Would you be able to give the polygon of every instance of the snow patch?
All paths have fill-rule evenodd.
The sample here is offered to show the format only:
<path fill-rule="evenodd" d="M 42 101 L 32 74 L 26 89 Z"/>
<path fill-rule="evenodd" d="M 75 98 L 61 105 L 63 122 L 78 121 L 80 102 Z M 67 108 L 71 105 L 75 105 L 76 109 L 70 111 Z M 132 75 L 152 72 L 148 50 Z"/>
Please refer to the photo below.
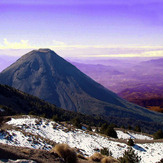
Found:
<path fill-rule="evenodd" d="M 0 160 L 0 163 L 4 163 L 4 162 L 7 163 L 36 163 L 36 162 L 32 160 L 28 160 L 22 159 L 14 160 L 8 159 L 6 160 L 2 159 L 4 160 Z M 2 161 L 3 162 L 1 162 L 1 161 Z"/>
<path fill-rule="evenodd" d="M 49 150 L 53 147 L 52 146 L 46 143 L 46 142 L 39 138 L 36 138 L 35 136 L 28 134 L 29 135 L 24 135 L 22 132 L 14 130 L 8 130 L 4 132 L 1 132 L 0 135 L 0 143 L 16 146 L 27 147 L 37 149 L 42 149 Z"/>
<path fill-rule="evenodd" d="M 125 132 L 118 130 L 116 130 L 118 138 L 121 139 L 130 139 L 128 138 L 134 139 L 147 140 L 153 140 L 153 138 L 145 135 L 132 133 L 130 132 Z"/>
<path fill-rule="evenodd" d="M 125 150 L 127 150 L 128 146 L 124 143 L 116 142 L 116 138 L 111 140 L 106 137 L 100 135 L 96 133 L 91 134 L 86 131 L 77 129 L 73 130 L 74 129 L 69 129 L 60 124 L 45 119 L 41 119 L 26 117 L 28 118 L 22 118 L 16 119 L 12 118 L 8 123 L 9 124 L 20 128 L 23 132 L 30 133 L 36 135 L 38 135 L 42 137 L 56 142 L 57 143 L 66 143 L 70 145 L 71 147 L 75 147 L 79 149 L 85 156 L 89 156 L 93 154 L 98 150 L 102 148 L 107 148 L 113 153 L 113 157 L 117 158 L 122 156 Z M 163 155 L 163 143 L 146 143 L 144 144 L 137 144 L 133 147 L 132 147 L 138 155 L 142 157 L 141 163 L 154 163 L 161 160 Z M 43 140 L 39 139 L 37 143 L 35 145 L 32 141 L 28 141 L 29 137 L 25 135 L 18 131 L 13 130 L 9 130 L 10 135 L 12 135 L 12 139 L 7 141 L 1 133 L 0 138 L 0 142 L 2 143 L 20 146 L 24 146 L 34 148 L 43 148 L 43 146 L 47 146 L 46 148 L 47 150 L 51 148 L 51 146 L 47 144 L 44 144 Z M 131 133 L 125 133 L 121 131 L 117 131 L 118 137 L 120 139 L 127 139 L 131 137 L 135 139 L 145 139 L 150 140 L 153 139 L 149 137 L 144 135 Z"/>

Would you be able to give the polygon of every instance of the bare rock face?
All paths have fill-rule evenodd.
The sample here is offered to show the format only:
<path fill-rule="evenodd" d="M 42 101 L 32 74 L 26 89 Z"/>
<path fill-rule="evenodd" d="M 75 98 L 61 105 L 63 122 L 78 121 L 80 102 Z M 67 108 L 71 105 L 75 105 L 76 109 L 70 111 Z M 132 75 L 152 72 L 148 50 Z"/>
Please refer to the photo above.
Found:
<path fill-rule="evenodd" d="M 114 93 L 105 88 L 83 73 L 74 66 L 59 56 L 53 51 L 49 49 L 41 49 L 37 50 L 34 50 L 28 53 L 23 56 L 13 64 L 6 69 L 0 73 L 0 84 L 6 84 L 27 93 L 31 94 L 60 107 L 65 109 L 92 115 L 101 115 L 106 117 L 110 116 L 127 118 L 128 117 L 135 119 L 139 119 L 147 121 L 162 121 L 163 115 L 158 113 L 154 113 L 136 105 L 130 103 L 122 99 Z"/>

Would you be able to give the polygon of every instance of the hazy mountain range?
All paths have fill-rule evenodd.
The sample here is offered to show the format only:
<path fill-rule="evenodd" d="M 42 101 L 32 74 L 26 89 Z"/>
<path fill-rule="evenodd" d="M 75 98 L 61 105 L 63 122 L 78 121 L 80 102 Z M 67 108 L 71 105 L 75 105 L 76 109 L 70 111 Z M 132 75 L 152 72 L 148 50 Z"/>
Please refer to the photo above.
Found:
<path fill-rule="evenodd" d="M 153 59 L 147 61 L 143 61 L 135 58 L 135 62 L 134 63 L 134 59 L 118 60 L 112 60 L 98 61 L 99 64 L 96 62 L 91 62 L 88 64 L 73 62 L 73 64 L 77 66 L 81 71 L 85 73 L 92 78 L 103 85 L 107 88 L 117 93 L 123 98 L 130 101 L 145 107 L 152 106 L 156 106 L 158 107 L 163 106 L 163 58 Z M 151 101 L 153 102 L 148 102 Z"/>
<path fill-rule="evenodd" d="M 48 49 L 40 49 L 38 50 L 34 50 L 28 53 L 22 57 L 13 64 L 6 69 L 0 73 L 0 83 L 9 85 L 25 92 L 31 94 L 49 102 L 65 109 L 92 115 L 101 115 L 106 119 L 109 117 L 114 117 L 129 118 L 137 120 L 149 121 L 158 122 L 162 122 L 163 115 L 158 113 L 152 112 L 139 106 L 135 105 L 124 100 L 115 94 L 96 82 L 86 75 L 79 70 L 74 66 L 59 56 L 54 52 Z"/>
<path fill-rule="evenodd" d="M 162 58 L 145 61 L 138 60 L 138 62 L 136 58 L 132 58 L 134 59 L 118 60 L 114 59 L 110 60 L 105 60 L 93 61 L 89 63 L 85 64 L 76 62 L 71 62 L 82 71 L 98 82 L 103 84 L 104 86 L 113 91 L 117 93 L 119 93 L 127 88 L 132 88 L 139 84 L 147 84 L 145 83 L 152 84 L 162 84 L 163 78 L 163 70 L 162 72 L 163 66 L 163 60 Z"/>

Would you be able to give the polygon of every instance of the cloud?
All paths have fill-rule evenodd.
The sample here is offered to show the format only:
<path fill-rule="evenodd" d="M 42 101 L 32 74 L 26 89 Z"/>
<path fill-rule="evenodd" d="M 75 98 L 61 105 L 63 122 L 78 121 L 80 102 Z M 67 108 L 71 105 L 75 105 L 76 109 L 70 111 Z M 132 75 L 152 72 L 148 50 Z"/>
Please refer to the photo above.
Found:
<path fill-rule="evenodd" d="M 27 40 L 21 40 L 18 42 L 12 42 L 7 40 L 9 39 L 4 38 L 2 44 L 0 44 L 0 54 L 2 54 L 3 49 L 3 53 L 7 53 L 9 55 L 14 55 L 18 54 L 20 56 L 33 49 L 45 48 L 49 48 L 53 50 L 63 57 L 105 57 L 154 57 L 163 57 L 163 46 L 139 46 L 113 45 L 92 45 L 72 44 L 68 44 L 62 41 L 54 40 L 50 42 L 52 43 L 44 47 L 41 47 L 33 45 Z"/>
<path fill-rule="evenodd" d="M 27 40 L 20 40 L 20 42 L 10 42 L 5 38 L 4 37 L 3 42 L 4 43 L 0 44 L 0 49 L 26 49 L 33 48 L 29 43 L 29 41 Z"/>
<path fill-rule="evenodd" d="M 71 45 L 63 44 L 61 45 L 56 45 L 51 47 L 55 52 L 55 49 L 58 53 L 65 57 L 67 56 L 76 57 L 94 57 L 98 58 L 103 57 L 101 58 L 114 57 L 163 57 L 163 46 L 125 46 L 121 45 L 117 46 L 113 45 Z"/>
<path fill-rule="evenodd" d="M 155 51 L 148 51 L 143 54 L 150 57 L 155 57 L 159 56 L 163 57 L 163 49 L 161 50 L 156 51 L 158 50 Z"/>

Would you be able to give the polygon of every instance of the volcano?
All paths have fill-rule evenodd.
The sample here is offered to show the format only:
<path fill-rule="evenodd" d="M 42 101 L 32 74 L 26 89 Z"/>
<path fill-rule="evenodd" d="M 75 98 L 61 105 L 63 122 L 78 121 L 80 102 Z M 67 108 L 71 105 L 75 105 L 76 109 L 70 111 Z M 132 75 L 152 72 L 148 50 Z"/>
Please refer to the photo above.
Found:
<path fill-rule="evenodd" d="M 28 53 L 23 56 L 10 66 L 0 73 L 0 83 L 8 85 L 27 93 L 36 96 L 57 106 L 65 109 L 86 114 L 93 115 L 98 115 L 103 116 L 106 120 L 108 116 L 109 117 L 118 117 L 135 119 L 138 120 L 163 122 L 163 114 L 158 113 L 150 111 L 144 108 L 134 104 L 130 103 L 104 87 L 83 73 L 73 65 L 58 55 L 53 51 L 49 49 L 40 49 L 38 50 L 34 50 Z"/>

